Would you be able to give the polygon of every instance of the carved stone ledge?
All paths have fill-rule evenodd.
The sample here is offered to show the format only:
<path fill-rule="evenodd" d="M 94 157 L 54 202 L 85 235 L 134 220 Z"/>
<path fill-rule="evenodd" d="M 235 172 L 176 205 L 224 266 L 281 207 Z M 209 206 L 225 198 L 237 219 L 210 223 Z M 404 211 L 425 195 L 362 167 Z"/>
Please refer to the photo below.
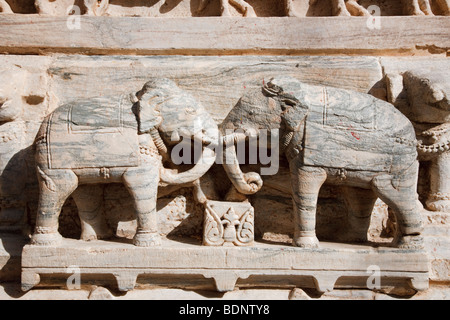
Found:
<path fill-rule="evenodd" d="M 22 255 L 22 288 L 27 291 L 37 285 L 41 275 L 64 275 L 68 277 L 73 274 L 73 269 L 66 266 L 75 266 L 80 270 L 81 274 L 100 279 L 105 275 L 113 275 L 116 279 L 119 290 L 128 291 L 134 288 L 136 283 L 140 283 L 186 288 L 212 288 L 210 278 L 214 279 L 215 289 L 222 292 L 232 290 L 236 287 L 255 287 L 263 285 L 270 287 L 311 287 L 323 293 L 337 288 L 366 288 L 373 266 L 379 267 L 380 289 L 396 286 L 411 287 L 416 290 L 425 290 L 428 286 L 428 262 L 426 254 L 422 251 L 407 250 L 385 247 L 376 248 L 364 245 L 352 245 L 321 242 L 321 249 L 302 249 L 273 244 L 255 243 L 255 247 L 205 247 L 198 243 L 179 242 L 165 239 L 161 247 L 140 248 L 130 244 L 99 241 L 85 242 L 66 238 L 62 245 L 57 247 L 25 246 Z M 65 281 L 61 280 L 60 286 L 65 286 Z"/>
<path fill-rule="evenodd" d="M 276 17 L 260 18 L 227 18 L 219 17 L 197 18 L 174 18 L 168 19 L 137 17 L 103 17 L 81 16 L 79 22 L 79 28 L 69 29 L 67 17 L 57 17 L 33 15 L 3 15 L 0 21 L 0 52 L 12 54 L 37 54 L 60 53 L 83 54 L 129 54 L 133 55 L 172 54 L 204 55 L 269 54 L 306 55 L 340 54 L 389 55 L 412 55 L 449 52 L 450 44 L 448 33 L 450 26 L 450 19 L 446 17 L 381 17 L 381 29 L 372 29 L 367 26 L 367 17 L 329 17 L 307 18 Z"/>

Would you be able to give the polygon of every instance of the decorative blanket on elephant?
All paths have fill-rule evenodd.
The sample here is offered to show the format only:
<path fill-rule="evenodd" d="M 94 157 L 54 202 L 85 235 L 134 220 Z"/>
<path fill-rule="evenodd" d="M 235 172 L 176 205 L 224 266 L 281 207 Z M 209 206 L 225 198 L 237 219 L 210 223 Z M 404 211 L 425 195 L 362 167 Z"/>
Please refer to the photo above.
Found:
<path fill-rule="evenodd" d="M 127 95 L 119 97 L 109 97 L 95 98 L 64 105 L 56 109 L 49 120 L 47 131 L 47 142 L 49 158 L 49 165 L 51 169 L 79 168 L 126 167 L 139 165 L 139 150 L 136 118 L 132 110 L 132 104 Z"/>
<path fill-rule="evenodd" d="M 343 168 L 351 170 L 382 171 L 390 171 L 399 160 L 405 164 L 414 162 L 416 154 L 414 132 L 410 123 L 402 114 L 391 105 L 372 96 L 340 89 L 311 86 L 301 98 L 302 102 L 308 106 L 309 110 L 307 117 L 305 130 L 304 163 L 308 165 L 336 168 Z M 400 143 L 399 138 L 405 137 L 410 143 Z"/>

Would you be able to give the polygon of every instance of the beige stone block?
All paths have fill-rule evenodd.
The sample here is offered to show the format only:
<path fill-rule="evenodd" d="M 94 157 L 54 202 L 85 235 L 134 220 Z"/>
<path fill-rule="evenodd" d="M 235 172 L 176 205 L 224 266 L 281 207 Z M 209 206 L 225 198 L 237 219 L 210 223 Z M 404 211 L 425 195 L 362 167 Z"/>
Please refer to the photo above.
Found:
<path fill-rule="evenodd" d="M 140 55 L 163 54 L 211 55 L 264 54 L 304 55 L 309 54 L 359 54 L 382 55 L 446 53 L 450 45 L 448 35 L 450 20 L 446 17 L 382 17 L 380 29 L 368 28 L 368 17 L 357 17 L 300 18 L 279 17 L 261 18 L 226 18 L 222 17 L 161 19 L 133 17 L 99 17 L 81 16 L 75 27 L 68 25 L 67 17 L 4 15 L 0 21 L 0 52 L 10 53 L 31 54 L 41 53 L 116 54 Z"/>

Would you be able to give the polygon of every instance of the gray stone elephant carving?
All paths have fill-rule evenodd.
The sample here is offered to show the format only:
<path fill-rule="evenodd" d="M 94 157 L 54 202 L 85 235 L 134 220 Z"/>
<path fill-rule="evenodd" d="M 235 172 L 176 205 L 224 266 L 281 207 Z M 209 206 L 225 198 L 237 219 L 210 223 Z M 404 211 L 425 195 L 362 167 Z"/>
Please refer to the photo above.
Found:
<path fill-rule="evenodd" d="M 422 246 L 422 223 L 416 196 L 418 172 L 417 143 L 414 129 L 410 121 L 392 105 L 367 94 L 329 87 L 308 85 L 290 77 L 277 77 L 262 87 L 245 94 L 224 120 L 221 126 L 221 131 L 241 129 L 254 134 L 266 129 L 279 132 L 278 144 L 268 147 L 280 149 L 280 154 L 286 156 L 289 163 L 291 180 L 293 195 L 295 230 L 293 245 L 304 247 L 318 247 L 318 240 L 315 233 L 316 211 L 319 190 L 324 183 L 342 186 L 348 199 L 349 209 L 350 238 L 356 241 L 367 241 L 367 231 L 373 206 L 378 196 L 396 213 L 399 233 L 394 242 L 396 246 L 404 248 L 416 248 Z M 248 193 L 249 189 L 238 166 L 229 166 L 229 177 L 240 193 Z M 250 134 L 242 133 L 229 134 L 236 141 L 244 141 Z"/>
<path fill-rule="evenodd" d="M 167 148 L 180 142 L 181 138 L 189 137 L 193 141 L 199 141 L 200 146 L 217 144 L 217 125 L 205 110 L 191 95 L 177 87 L 170 79 L 153 79 L 145 84 L 141 90 L 134 94 L 111 97 L 95 98 L 62 105 L 47 117 L 41 126 L 35 140 L 36 160 L 40 192 L 35 231 L 30 242 L 37 245 L 56 245 L 62 240 L 58 230 L 58 217 L 64 202 L 71 194 L 78 208 L 82 227 L 82 239 L 87 240 L 106 237 L 110 235 L 99 212 L 102 204 L 102 183 L 123 183 L 133 197 L 137 222 L 137 229 L 133 244 L 140 246 L 152 246 L 160 243 L 157 221 L 156 204 L 158 185 L 186 184 L 197 180 L 207 172 L 214 162 L 216 154 L 212 148 L 202 147 L 200 158 L 187 170 L 181 172 L 177 170 L 163 168 L 162 159 L 169 160 Z"/>
<path fill-rule="evenodd" d="M 450 84 L 449 80 L 450 73 L 446 70 L 419 71 L 408 71 L 403 74 L 403 85 L 407 102 L 401 109 L 413 123 L 416 129 L 419 142 L 419 161 L 430 162 L 429 171 L 429 188 L 426 203 L 427 209 L 434 211 L 450 212 L 450 177 L 449 175 L 450 165 Z"/>

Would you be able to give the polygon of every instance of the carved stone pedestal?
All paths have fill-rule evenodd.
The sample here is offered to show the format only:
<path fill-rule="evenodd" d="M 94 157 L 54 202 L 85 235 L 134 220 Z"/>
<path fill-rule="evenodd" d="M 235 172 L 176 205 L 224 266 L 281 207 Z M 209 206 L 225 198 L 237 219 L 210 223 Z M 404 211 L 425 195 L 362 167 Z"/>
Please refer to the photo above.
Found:
<path fill-rule="evenodd" d="M 422 251 L 402 250 L 385 247 L 375 248 L 370 246 L 337 244 L 322 242 L 320 249 L 305 249 L 257 242 L 253 247 L 206 247 L 196 243 L 192 243 L 164 240 L 161 247 L 137 247 L 132 244 L 102 241 L 87 242 L 65 238 L 62 245 L 57 247 L 50 247 L 25 245 L 22 255 L 22 290 L 29 290 L 41 282 L 45 282 L 45 276 L 51 276 L 52 285 L 59 276 L 62 281 L 56 284 L 64 286 L 66 278 L 74 277 L 74 272 L 80 272 L 82 285 L 87 279 L 107 281 L 107 276 L 114 276 L 120 291 L 132 290 L 138 284 L 150 284 L 154 286 L 165 286 L 194 289 L 212 289 L 214 279 L 215 289 L 221 292 L 230 291 L 237 286 L 242 288 L 255 287 L 264 287 L 287 288 L 292 287 L 315 288 L 320 292 L 326 292 L 338 288 L 365 288 L 378 289 L 409 286 L 416 290 L 426 290 L 428 286 L 428 263 L 426 254 Z"/>
<path fill-rule="evenodd" d="M 251 204 L 247 202 L 207 201 L 205 210 L 203 240 L 203 244 L 210 246 L 245 246 L 252 245 L 254 240 L 254 210 Z"/>

